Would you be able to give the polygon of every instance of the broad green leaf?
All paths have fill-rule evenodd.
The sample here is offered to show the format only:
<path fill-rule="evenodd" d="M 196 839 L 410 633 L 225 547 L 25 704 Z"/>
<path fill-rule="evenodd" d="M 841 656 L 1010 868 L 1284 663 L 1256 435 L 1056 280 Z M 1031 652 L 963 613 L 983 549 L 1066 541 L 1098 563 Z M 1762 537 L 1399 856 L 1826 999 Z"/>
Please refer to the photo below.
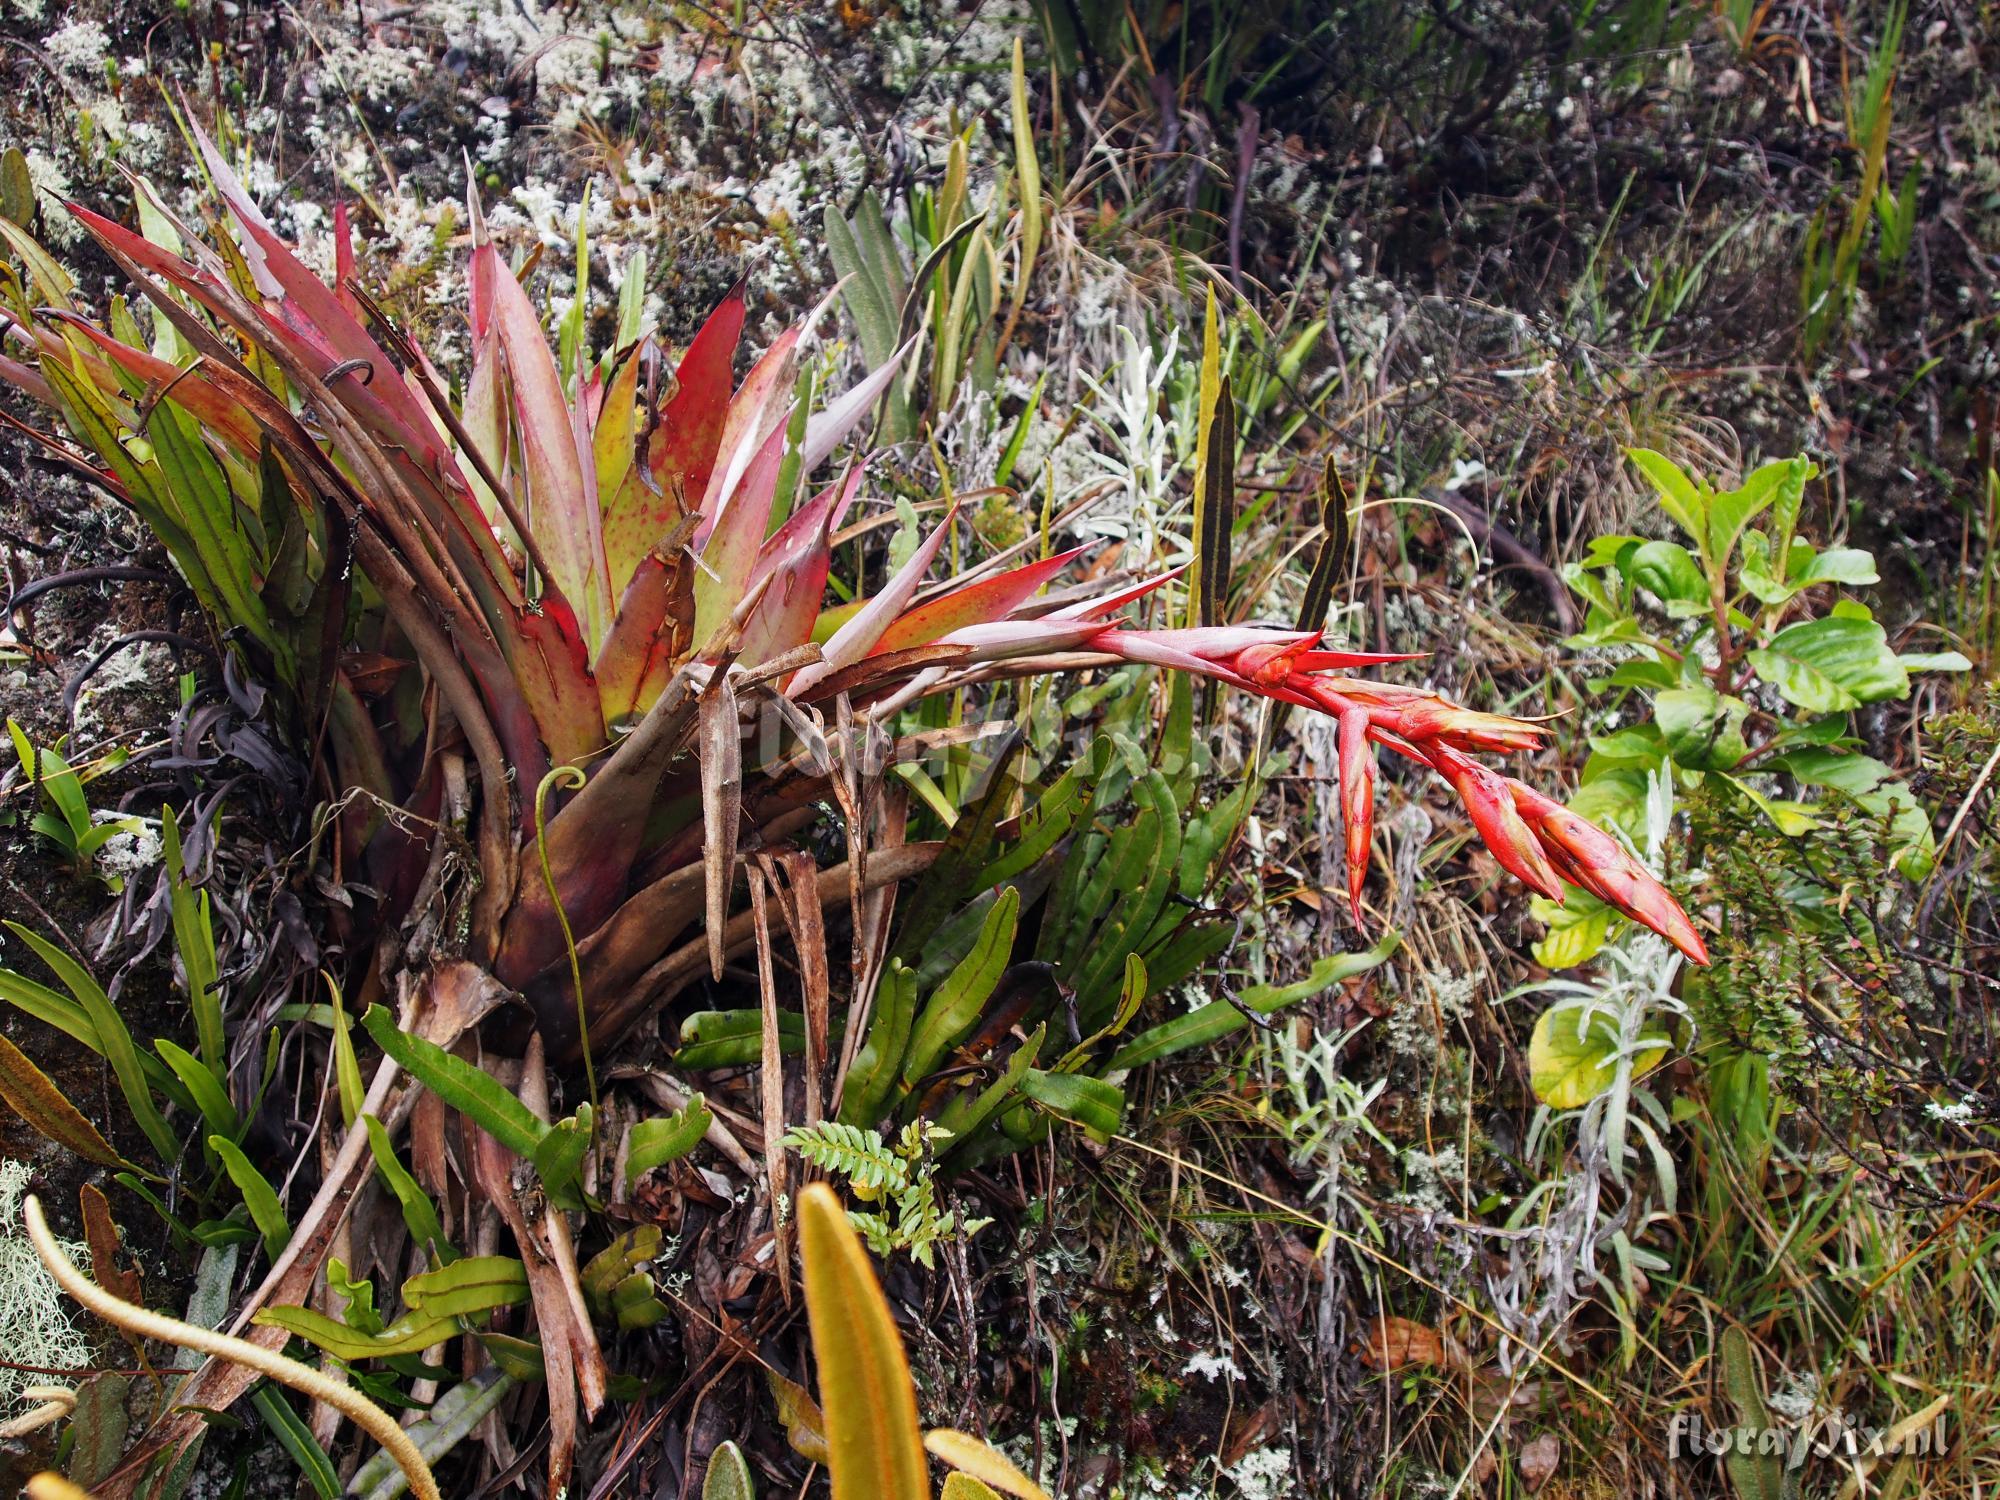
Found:
<path fill-rule="evenodd" d="M 578 1208 L 583 1206 L 577 1178 L 594 1138 L 594 1113 L 590 1104 L 586 1102 L 579 1105 L 574 1115 L 557 1122 L 544 1133 L 532 1157 L 537 1173 L 552 1201 L 563 1207 Z"/>
<path fill-rule="evenodd" d="M 349 1328 L 344 1322 L 303 1306 L 281 1305 L 261 1309 L 252 1320 L 257 1324 L 282 1328 L 341 1360 L 350 1361 L 421 1353 L 462 1333 L 457 1319 L 409 1312 L 376 1334 L 361 1334 Z"/>
<path fill-rule="evenodd" d="M 1865 703 L 1903 698 L 1909 690 L 1909 676 L 1888 646 L 1884 630 L 1878 623 L 1845 615 L 1834 615 L 1789 626 L 1775 634 L 1767 647 L 1750 651 L 1747 658 L 1759 675 L 1789 702 L 1812 713 L 1831 713 L 1854 709 Z"/>
<path fill-rule="evenodd" d="M 1971 671 L 1972 662 L 1960 652 L 1950 650 L 1936 653 L 1902 653 L 1896 658 L 1906 672 L 1913 673 L 1929 671 L 1942 672 L 1962 672 Z"/>
<path fill-rule="evenodd" d="M 388 1010 L 375 1004 L 364 1015 L 361 1023 L 384 1052 L 452 1108 L 459 1110 L 515 1155 L 532 1161 L 546 1128 L 522 1102 L 481 1069 L 422 1038 L 401 1030 Z"/>
<path fill-rule="evenodd" d="M 252 1320 L 259 1324 L 284 1328 L 340 1359 L 353 1360 L 420 1353 L 463 1332 L 460 1320 L 498 1307 L 524 1304 L 529 1296 L 525 1270 L 512 1256 L 465 1257 L 442 1269 L 411 1278 L 402 1289 L 409 1309 L 395 1322 L 375 1333 L 364 1333 L 313 1309 L 296 1305 L 263 1308 Z"/>
<path fill-rule="evenodd" d="M 682 1021 L 680 1045 L 674 1054 L 675 1063 L 691 1072 L 754 1063 L 761 1057 L 762 1018 L 759 1010 L 743 1010 L 696 1012 Z M 797 1011 L 778 1011 L 780 1054 L 794 1056 L 804 1050 L 804 1017 Z"/>
<path fill-rule="evenodd" d="M 1768 797 L 1745 778 L 1725 775 L 1724 780 L 1754 805 L 1787 837 L 1795 837 L 1815 827 L 1819 820 L 1819 809 L 1809 804 Z"/>
<path fill-rule="evenodd" d="M 1805 483 L 1817 470 L 1803 457 L 1766 463 L 1753 472 L 1738 489 L 1714 495 L 1709 502 L 1706 542 L 1707 557 L 1712 567 L 1725 570 L 1742 530 L 1750 521 L 1783 498 L 1780 510 L 1795 516 Z"/>
<path fill-rule="evenodd" d="M 630 1127 L 627 1146 L 627 1184 L 634 1183 L 648 1171 L 687 1155 L 698 1145 L 712 1124 L 712 1116 L 702 1095 L 696 1093 L 685 1107 L 669 1116 L 641 1121 Z"/>
<path fill-rule="evenodd" d="M 1793 573 L 1789 581 L 1798 588 L 1823 583 L 1834 583 L 1856 586 L 1872 585 L 1880 581 L 1873 554 L 1862 549 L 1838 548 L 1812 554 L 1802 568 Z"/>
<path fill-rule="evenodd" d="M 1729 769 L 1749 754 L 1741 729 L 1749 707 L 1740 699 L 1723 697 L 1704 681 L 1695 687 L 1673 689 L 1658 695 L 1654 705 L 1655 719 L 1670 757 L 1679 765 L 1690 768 Z"/>
<path fill-rule="evenodd" d="M 1889 775 L 1889 769 L 1882 761 L 1866 755 L 1816 747 L 1802 746 L 1771 757 L 1764 764 L 1769 770 L 1786 772 L 1804 785 L 1831 787 L 1856 798 L 1871 792 Z"/>
<path fill-rule="evenodd" d="M 1685 604 L 1696 613 L 1707 611 L 1710 601 L 1708 585 L 1694 556 L 1683 546 L 1673 542 L 1649 541 L 1634 549 L 1623 569 L 1631 581 L 1659 598 L 1674 613 L 1673 604 Z"/>
<path fill-rule="evenodd" d="M 1106 1141 L 1121 1125 L 1126 1101 L 1123 1089 L 1102 1079 L 1080 1074 L 1063 1074 L 1029 1067 L 1022 1076 L 1017 1087 L 1022 1094 L 1061 1118 L 1080 1124 L 1095 1138 Z"/>
<path fill-rule="evenodd" d="M 835 1192 L 821 1182 L 803 1188 L 798 1200 L 805 1292 L 819 1379 L 833 1500 L 930 1500 L 928 1468 L 919 1428 L 914 1386 L 900 1336 L 867 1256 Z"/>
<path fill-rule="evenodd" d="M 399 1203 L 405 1224 L 416 1244 L 436 1256 L 441 1263 L 448 1265 L 460 1257 L 447 1238 L 435 1207 L 428 1195 L 396 1155 L 386 1129 L 376 1117 L 364 1114 L 361 1118 L 368 1135 L 371 1151 L 377 1170 Z"/>
<path fill-rule="evenodd" d="M 235 1184 L 251 1217 L 261 1236 L 268 1255 L 274 1263 L 282 1253 L 291 1236 L 291 1227 L 276 1193 L 268 1181 L 235 1143 L 226 1136 L 217 1134 L 208 1137 L 208 1143 L 221 1159 L 225 1170 Z"/>
<path fill-rule="evenodd" d="M 1660 727 L 1652 722 L 1614 731 L 1609 734 L 1591 737 L 1588 743 L 1593 755 L 1608 761 L 1631 762 L 1650 767 L 1659 765 L 1663 755 L 1664 741 Z"/>
<path fill-rule="evenodd" d="M 525 1268 L 518 1258 L 501 1255 L 462 1257 L 449 1265 L 415 1276 L 404 1283 L 402 1293 L 406 1305 L 429 1315 L 451 1317 L 468 1316 L 502 1306 L 516 1305 L 529 1299 L 529 1287 Z"/>
<path fill-rule="evenodd" d="M 1708 502 L 1692 478 L 1664 455 L 1646 448 L 1627 449 L 1627 455 L 1653 485 L 1663 509 L 1674 522 L 1700 546 L 1707 542 Z"/>
<path fill-rule="evenodd" d="M 1580 1028 L 1584 1012 L 1576 1007 L 1555 1007 L 1544 1011 L 1536 1023 L 1529 1046 L 1530 1085 L 1538 1100 L 1557 1110 L 1581 1108 L 1613 1085 L 1618 1073 L 1619 1030 L 1613 1019 L 1602 1010 L 1592 1010 Z M 1642 1033 L 1631 1060 L 1631 1077 L 1636 1080 L 1660 1065 L 1668 1054 L 1670 1042 L 1664 1031 L 1652 1027 Z"/>

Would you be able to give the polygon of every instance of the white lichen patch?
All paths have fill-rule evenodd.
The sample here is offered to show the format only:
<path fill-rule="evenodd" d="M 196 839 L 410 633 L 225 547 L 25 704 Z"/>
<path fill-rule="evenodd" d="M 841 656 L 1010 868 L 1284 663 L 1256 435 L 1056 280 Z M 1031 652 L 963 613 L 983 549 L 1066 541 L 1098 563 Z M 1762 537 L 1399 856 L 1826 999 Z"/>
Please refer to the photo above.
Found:
<path fill-rule="evenodd" d="M 22 1229 L 20 1206 L 32 1174 L 28 1164 L 9 1159 L 0 1163 L 0 1341 L 13 1365 L 32 1365 L 58 1370 L 81 1369 L 91 1365 L 96 1351 L 74 1318 L 69 1300 L 45 1269 Z M 0 1404 L 11 1411 L 19 1405 L 19 1393 L 24 1385 L 48 1384 L 59 1378 L 0 1365 Z M 83 1244 L 64 1241 L 61 1246 L 74 1262 L 87 1262 L 89 1249 Z"/>

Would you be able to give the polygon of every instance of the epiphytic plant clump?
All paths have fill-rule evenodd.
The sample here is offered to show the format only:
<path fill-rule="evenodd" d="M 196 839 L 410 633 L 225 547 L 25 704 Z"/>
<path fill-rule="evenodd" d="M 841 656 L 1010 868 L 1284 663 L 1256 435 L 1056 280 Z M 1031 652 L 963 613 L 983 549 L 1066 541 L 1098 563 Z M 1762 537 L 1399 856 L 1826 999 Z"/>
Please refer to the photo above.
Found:
<path fill-rule="evenodd" d="M 806 1085 L 802 1127 L 931 1121 L 970 1162 L 1040 1138 L 1058 1117 L 1107 1136 L 1125 1108 L 1114 1074 L 1228 1030 L 1297 996 L 1282 989 L 1122 1038 L 1143 1003 L 1215 954 L 1218 924 L 1194 907 L 1248 797 L 1197 815 L 1190 783 L 1107 749 L 1060 773 L 1032 810 L 936 797 L 950 840 L 916 841 L 882 768 L 978 740 L 968 718 L 988 683 L 1126 665 L 1190 675 L 1336 719 L 1350 898 L 1361 915 L 1380 748 L 1434 771 L 1455 789 L 1499 863 L 1552 901 L 1574 886 L 1704 958 L 1694 924 L 1621 842 L 1479 756 L 1536 749 L 1542 727 L 1353 674 L 1402 657 L 1327 649 L 1318 630 L 1225 624 L 1236 408 L 1209 341 L 1203 368 L 1192 574 L 1116 570 L 1065 584 L 1077 556 L 1036 537 L 962 563 L 953 506 L 886 574 L 847 519 L 868 479 L 865 451 L 820 475 L 891 395 L 908 343 L 820 411 L 800 394 L 801 347 L 818 314 L 782 334 L 735 380 L 745 294 L 732 290 L 675 360 L 627 305 L 609 346 L 593 352 L 580 315 L 549 337 L 530 294 L 470 206 L 469 372 L 456 388 L 356 284 L 341 213 L 335 285 L 309 272 L 197 131 L 220 208 L 206 235 L 139 184 L 138 232 L 74 204 L 69 211 L 151 308 L 150 332 L 122 298 L 93 322 L 67 273 L 11 220 L 0 231 L 22 267 L 0 279 L 10 319 L 0 375 L 57 412 L 70 441 L 43 435 L 44 452 L 129 505 L 171 556 L 234 668 L 274 686 L 284 727 L 319 770 L 329 810 L 327 886 L 343 894 L 349 963 L 323 1012 L 345 1138 L 311 1205 L 295 1216 L 243 1148 L 255 1029 L 224 1037 L 195 911 L 176 905 L 177 942 L 202 1032 L 199 1053 L 141 1054 L 87 971 L 45 940 L 31 944 L 70 995 L 9 973 L 6 994 L 104 1055 L 166 1169 L 187 1149 L 166 1114 L 194 1118 L 218 1216 L 187 1232 L 209 1246 L 259 1245 L 273 1271 L 238 1321 L 273 1347 L 295 1337 L 350 1365 L 412 1374 L 422 1352 L 464 1337 L 491 1363 L 447 1390 L 427 1420 L 448 1447 L 515 1384 L 544 1381 L 550 1406 L 549 1491 L 568 1485 L 579 1431 L 615 1390 L 598 1321 L 631 1331 L 656 1321 L 660 1280 L 637 1241 L 617 1241 L 581 1265 L 568 1217 L 708 1140 L 749 1160 L 730 1122 L 681 1097 L 666 1124 L 621 1117 L 599 1066 L 681 991 L 755 951 L 762 1003 L 734 1038 L 763 1069 L 763 1170 L 773 1204 L 787 1201 L 785 1036 L 798 1036 Z M 362 1180 L 379 1172 L 424 1269 L 401 1280 L 398 1312 L 334 1255 L 333 1231 Z M 181 1454 L 200 1432 L 193 1406 L 228 1406 L 253 1376 L 211 1364 L 126 1462 L 128 1474 Z M 892 952 L 894 885 L 935 867 L 946 876 L 905 922 L 920 945 Z M 829 802 L 845 824 L 846 862 L 823 870 L 801 834 Z M 468 1253 L 463 1218 L 490 1202 L 519 1255 Z M 777 1008 L 773 940 L 782 927 L 800 958 L 797 1025 Z M 842 995 L 825 960 L 828 913 L 849 910 L 855 957 Z M 259 1408 L 310 1473 L 321 1463 L 275 1396 Z M 1049 891 L 1032 956 L 1014 960 L 1019 908 Z M 580 1061 L 585 1098 L 564 1115 L 552 1107 L 564 1069 Z M 918 1203 L 909 1244 L 935 1238 L 932 1207 Z M 364 1033 L 384 1054 L 371 1081 L 358 1053 Z M 342 1306 L 307 1305 L 322 1271 Z M 1183 743 L 1193 695 L 1175 690 Z"/>

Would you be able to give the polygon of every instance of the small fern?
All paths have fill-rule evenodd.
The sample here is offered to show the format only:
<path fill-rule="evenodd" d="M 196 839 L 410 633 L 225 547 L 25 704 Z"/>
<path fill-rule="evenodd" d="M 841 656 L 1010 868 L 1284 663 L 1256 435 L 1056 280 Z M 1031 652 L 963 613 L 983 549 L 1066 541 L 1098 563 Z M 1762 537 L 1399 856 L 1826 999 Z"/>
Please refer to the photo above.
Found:
<path fill-rule="evenodd" d="M 892 1145 L 876 1130 L 829 1121 L 789 1131 L 782 1143 L 799 1152 L 809 1163 L 845 1182 L 856 1198 L 881 1205 L 879 1211 L 849 1211 L 848 1219 L 876 1255 L 885 1256 L 902 1249 L 927 1268 L 932 1268 L 935 1244 L 956 1232 L 970 1235 L 992 1221 L 988 1219 L 964 1221 L 956 1210 L 944 1210 L 938 1202 L 933 1145 L 951 1139 L 952 1132 L 926 1121 L 909 1123 Z"/>

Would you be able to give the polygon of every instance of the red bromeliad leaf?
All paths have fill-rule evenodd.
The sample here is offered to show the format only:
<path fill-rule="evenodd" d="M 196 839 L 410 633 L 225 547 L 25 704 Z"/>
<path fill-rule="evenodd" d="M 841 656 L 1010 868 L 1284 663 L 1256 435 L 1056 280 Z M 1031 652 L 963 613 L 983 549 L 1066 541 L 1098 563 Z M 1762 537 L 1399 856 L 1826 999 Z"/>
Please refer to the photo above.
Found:
<path fill-rule="evenodd" d="M 720 518 L 700 548 L 701 566 L 694 584 L 695 610 L 694 636 L 698 649 L 709 650 L 716 635 L 745 597 L 768 531 L 771 511 L 784 456 L 785 431 L 782 425 L 771 430 Z"/>
<path fill-rule="evenodd" d="M 733 364 L 745 318 L 744 285 L 740 280 L 722 299 L 692 340 L 676 371 L 677 390 L 661 411 L 660 424 L 646 442 L 646 480 L 630 491 L 621 490 L 604 515 L 605 545 L 614 583 L 625 577 L 681 516 L 697 507 L 710 482 L 730 407 Z"/>
<path fill-rule="evenodd" d="M 257 453 L 263 429 L 240 400 L 231 399 L 209 380 L 184 376 L 179 366 L 123 343 L 76 314 L 56 309 L 49 314 L 91 341 L 111 363 L 147 385 L 163 392 L 171 385 L 171 399 L 196 417 L 203 426 L 224 439 L 236 455 L 246 458 Z M 98 381 L 107 394 L 122 394 L 115 384 Z"/>
<path fill-rule="evenodd" d="M 824 597 L 831 561 L 831 537 L 849 507 L 862 478 L 862 465 L 854 464 L 845 477 L 796 511 L 763 546 L 747 587 L 753 592 L 768 578 L 772 582 L 744 627 L 738 657 L 745 667 L 754 667 L 810 640 Z"/>
<path fill-rule="evenodd" d="M 513 413 L 520 442 L 527 497 L 526 513 L 554 577 L 547 581 L 580 612 L 587 643 L 594 648 L 609 629 L 613 612 L 596 489 L 586 465 L 587 445 L 581 451 L 556 367 L 532 304 L 490 243 L 474 247 L 473 258 L 490 262 L 483 282 L 491 288 L 492 300 L 487 312 L 499 343 L 511 389 Z"/>
<path fill-rule="evenodd" d="M 269 225 L 227 163 L 197 125 L 194 136 L 214 183 L 242 233 L 240 245 L 257 287 L 285 329 L 326 357 L 328 367 L 349 362 L 366 367 L 358 395 L 343 391 L 343 398 L 360 413 L 369 412 L 404 444 L 411 455 L 440 469 L 450 466 L 450 457 L 420 396 L 333 290 L 300 262 Z M 198 236 L 185 235 L 187 244 L 199 244 Z"/>
<path fill-rule="evenodd" d="M 681 540 L 674 539 L 643 557 L 621 597 L 618 614 L 594 664 L 602 722 L 607 730 L 628 722 L 648 709 L 664 688 L 676 662 L 692 649 L 694 565 Z M 686 522 L 679 529 L 685 536 Z"/>
<path fill-rule="evenodd" d="M 893 621 L 874 645 L 870 655 L 933 642 L 966 627 L 1005 620 L 1049 580 L 1088 547 L 1081 547 L 972 583 L 925 601 Z"/>
<path fill-rule="evenodd" d="M 358 323 L 361 317 L 361 309 L 349 286 L 357 275 L 357 269 L 350 221 L 344 198 L 335 202 L 333 214 L 333 235 L 335 251 L 335 292 L 343 309 Z"/>
<path fill-rule="evenodd" d="M 705 546 L 709 534 L 720 519 L 743 476 L 774 430 L 782 432 L 789 414 L 795 369 L 795 353 L 801 330 L 795 327 L 784 330 L 753 366 L 728 408 L 711 473 L 698 507 L 703 522 L 694 539 L 698 549 Z"/>
<path fill-rule="evenodd" d="M 949 532 L 958 509 L 955 503 L 940 524 L 918 547 L 885 587 L 844 623 L 825 644 L 823 662 L 802 669 L 792 681 L 791 692 L 798 693 L 827 676 L 870 655 L 884 632 L 907 606 Z"/>

